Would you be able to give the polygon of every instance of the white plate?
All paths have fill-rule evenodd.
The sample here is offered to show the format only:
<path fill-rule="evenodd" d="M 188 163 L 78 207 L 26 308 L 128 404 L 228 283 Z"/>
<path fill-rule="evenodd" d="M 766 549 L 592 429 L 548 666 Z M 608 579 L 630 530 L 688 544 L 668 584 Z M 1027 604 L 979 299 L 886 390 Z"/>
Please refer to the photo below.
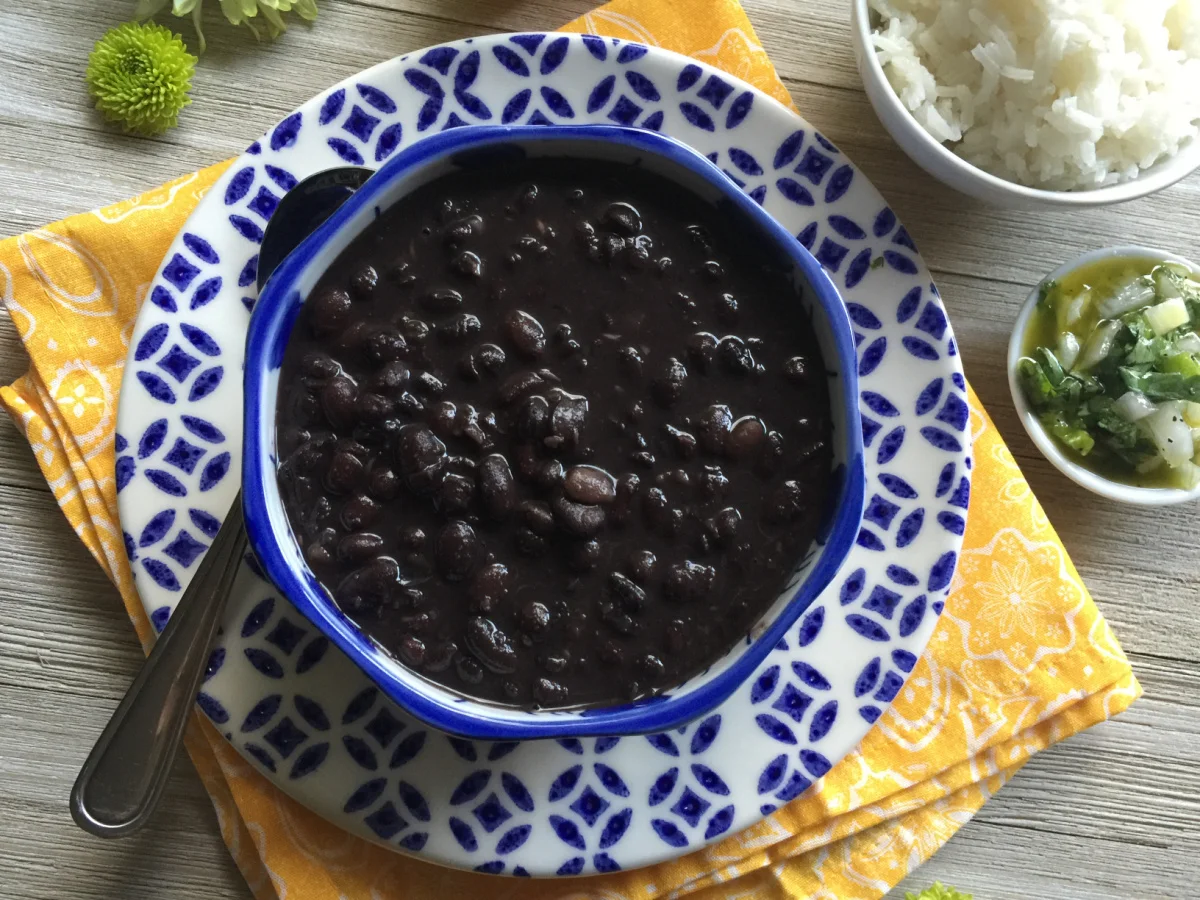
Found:
<path fill-rule="evenodd" d="M 227 739 L 281 790 L 352 833 L 450 866 L 521 875 L 569 875 L 641 866 L 678 856 L 754 823 L 798 795 L 859 743 L 899 690 L 935 627 L 962 543 L 971 469 L 969 418 L 961 365 L 941 301 L 906 231 L 864 176 L 804 120 L 751 86 L 676 54 L 589 35 L 524 34 L 478 38 L 435 47 L 370 68 L 308 102 L 256 141 L 205 196 L 166 257 L 136 324 L 118 419 L 117 470 L 121 519 L 138 589 L 154 624 L 161 629 L 238 488 L 241 440 L 241 369 L 248 308 L 253 304 L 257 241 L 281 194 L 301 177 L 344 162 L 375 165 L 423 134 L 470 123 L 615 122 L 660 130 L 707 154 L 816 254 L 844 295 L 856 331 L 867 469 L 866 512 L 858 542 L 837 578 L 744 686 L 714 713 L 685 728 L 653 736 L 514 743 L 463 742 L 432 731 L 383 698 L 371 682 L 247 564 L 240 573 L 198 702 Z"/>

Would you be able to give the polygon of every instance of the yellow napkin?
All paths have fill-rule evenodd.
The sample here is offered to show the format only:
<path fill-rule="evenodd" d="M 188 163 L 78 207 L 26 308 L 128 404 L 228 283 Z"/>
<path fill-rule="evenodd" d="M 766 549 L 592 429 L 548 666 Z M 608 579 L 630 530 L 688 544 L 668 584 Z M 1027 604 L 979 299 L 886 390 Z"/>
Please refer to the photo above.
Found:
<path fill-rule="evenodd" d="M 496 895 L 644 900 L 661 897 L 878 898 L 939 848 L 1035 752 L 1125 709 L 1141 692 L 1128 663 L 989 417 L 971 395 L 976 467 L 965 543 L 952 592 L 928 650 L 895 702 L 858 749 L 804 795 L 759 824 L 704 850 L 656 867 L 572 881 L 518 881 L 453 871 L 394 854 L 338 830 L 283 795 L 238 756 L 198 714 L 189 729 L 186 746 L 214 802 L 223 837 L 258 900 L 388 900 Z M 119 589 L 144 645 L 152 633 L 134 589 L 117 520 L 113 443 L 116 405 L 130 330 L 147 286 L 173 238 L 201 196 L 225 168 L 222 163 L 134 198 L 0 243 L 0 290 L 33 362 L 28 374 L 0 393 L 0 399 L 28 439 L 67 519 Z M 569 24 L 564 30 L 594 32 L 663 46 L 726 69 L 785 102 L 791 101 L 736 0 L 617 0 Z"/>

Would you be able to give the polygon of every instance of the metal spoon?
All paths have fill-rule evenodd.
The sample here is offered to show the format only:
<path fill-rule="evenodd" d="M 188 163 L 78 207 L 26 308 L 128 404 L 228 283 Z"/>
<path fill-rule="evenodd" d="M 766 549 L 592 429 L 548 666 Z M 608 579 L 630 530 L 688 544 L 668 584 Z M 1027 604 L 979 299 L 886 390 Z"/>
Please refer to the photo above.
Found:
<path fill-rule="evenodd" d="M 221 616 L 247 545 L 240 490 L 222 525 L 141 670 L 105 728 L 81 770 L 71 792 L 70 806 L 73 819 L 82 829 L 102 837 L 119 837 L 135 832 L 147 823 L 160 798 L 197 693 Z M 335 211 L 373 172 L 361 167 L 339 167 L 305 178 L 283 197 L 266 228 L 260 250 L 257 277 L 258 292 L 285 257 Z"/>

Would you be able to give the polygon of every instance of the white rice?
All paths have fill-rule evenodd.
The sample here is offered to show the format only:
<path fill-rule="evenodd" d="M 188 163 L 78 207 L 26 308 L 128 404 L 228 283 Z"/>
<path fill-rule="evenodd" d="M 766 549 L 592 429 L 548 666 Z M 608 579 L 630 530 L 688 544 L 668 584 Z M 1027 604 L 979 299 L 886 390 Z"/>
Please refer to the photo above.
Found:
<path fill-rule="evenodd" d="M 869 0 L 869 8 L 880 17 L 871 39 L 887 77 L 903 104 L 929 133 L 971 164 L 1011 181 L 1052 190 L 1091 189 L 1135 178 L 1140 171 L 1173 154 L 1200 132 L 1200 0 Z"/>

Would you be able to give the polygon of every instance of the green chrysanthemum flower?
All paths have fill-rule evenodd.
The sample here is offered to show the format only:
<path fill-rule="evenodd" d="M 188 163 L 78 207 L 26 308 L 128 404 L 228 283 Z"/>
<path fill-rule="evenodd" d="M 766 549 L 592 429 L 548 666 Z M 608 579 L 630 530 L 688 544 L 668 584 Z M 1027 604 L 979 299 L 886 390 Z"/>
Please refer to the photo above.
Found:
<path fill-rule="evenodd" d="M 287 29 L 282 15 L 293 10 L 303 19 L 311 21 L 317 17 L 316 0 L 218 0 L 219 6 L 229 22 L 235 25 L 245 24 L 257 38 L 261 37 L 256 21 L 259 15 L 266 25 L 267 35 L 271 40 Z M 136 19 L 143 20 L 151 17 L 170 5 L 171 12 L 176 16 L 191 15 L 196 29 L 201 51 L 205 50 L 205 40 L 201 25 L 203 0 L 139 0 L 135 15 Z"/>
<path fill-rule="evenodd" d="M 946 887 L 939 883 L 935 884 L 919 893 L 906 892 L 905 900 L 972 900 L 972 895 L 963 893 L 951 887 Z"/>
<path fill-rule="evenodd" d="M 97 109 L 109 120 L 120 124 L 130 131 L 148 135 L 158 133 L 176 125 L 179 112 L 191 102 L 188 96 L 196 58 L 187 52 L 181 39 L 167 28 L 158 25 L 126 23 L 107 32 L 97 43 L 89 58 L 86 80 Z"/>

